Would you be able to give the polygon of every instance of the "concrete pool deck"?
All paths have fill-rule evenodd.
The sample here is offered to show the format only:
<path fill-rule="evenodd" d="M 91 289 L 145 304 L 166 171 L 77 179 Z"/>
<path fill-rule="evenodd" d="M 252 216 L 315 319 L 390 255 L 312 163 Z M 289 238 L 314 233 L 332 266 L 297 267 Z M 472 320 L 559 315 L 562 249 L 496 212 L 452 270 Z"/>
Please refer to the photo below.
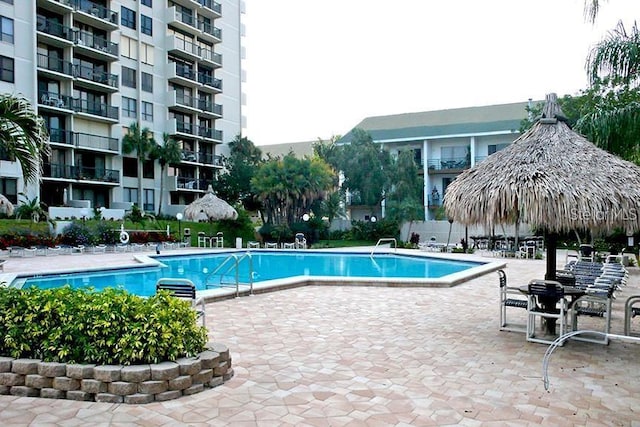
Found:
<path fill-rule="evenodd" d="M 236 375 L 222 386 L 170 402 L 133 405 L 65 401 L 0 395 L 0 425 L 185 426 L 225 425 L 240 426 L 314 426 L 545 425 L 562 426 L 585 425 L 636 425 L 640 419 L 640 375 L 637 345 L 614 341 L 608 346 L 573 341 L 554 352 L 549 369 L 551 388 L 545 392 L 542 380 L 542 358 L 548 346 L 526 342 L 523 334 L 498 331 L 498 274 L 491 273 L 450 288 L 425 288 L 308 286 L 207 304 L 207 323 L 210 339 L 229 346 Z M 131 253 L 8 259 L 4 274 L 85 268 L 136 265 Z M 545 260 L 504 260 L 510 285 L 518 285 L 543 276 Z M 612 333 L 622 333 L 624 302 L 629 295 L 640 294 L 640 271 L 631 267 L 629 284 L 613 303 Z M 495 260 L 463 255 L 447 255 L 459 259 Z M 564 254 L 558 253 L 558 262 L 564 263 Z M 635 322 L 636 331 L 640 331 L 640 321 Z M 580 322 L 588 327 L 590 318 Z"/>

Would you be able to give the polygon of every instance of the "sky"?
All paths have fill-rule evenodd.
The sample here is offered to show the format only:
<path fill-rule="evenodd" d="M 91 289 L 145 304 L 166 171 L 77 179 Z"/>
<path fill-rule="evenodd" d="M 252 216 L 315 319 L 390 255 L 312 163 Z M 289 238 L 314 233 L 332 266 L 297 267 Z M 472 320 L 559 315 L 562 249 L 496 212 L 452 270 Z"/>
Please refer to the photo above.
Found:
<path fill-rule="evenodd" d="M 245 114 L 247 121 L 243 134 L 257 145 L 323 140 L 345 134 L 367 117 L 526 101 L 543 99 L 547 93 L 574 94 L 587 87 L 585 63 L 590 50 L 622 21 L 628 29 L 640 16 L 640 0 L 600 0 L 601 8 L 595 25 L 584 19 L 584 0 L 246 0 L 245 29 L 244 91 L 246 98 Z"/>

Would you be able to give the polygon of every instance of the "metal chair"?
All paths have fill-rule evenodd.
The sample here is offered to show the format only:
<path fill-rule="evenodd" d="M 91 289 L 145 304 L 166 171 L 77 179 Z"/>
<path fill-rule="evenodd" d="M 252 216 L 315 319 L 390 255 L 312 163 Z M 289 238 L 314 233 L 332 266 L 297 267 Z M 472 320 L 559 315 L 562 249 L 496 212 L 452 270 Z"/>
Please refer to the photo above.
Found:
<path fill-rule="evenodd" d="M 573 331 L 578 330 L 578 320 L 579 316 L 588 316 L 594 318 L 603 318 L 604 322 L 604 326 L 602 332 L 605 334 L 610 334 L 612 301 L 614 287 L 611 287 L 606 293 L 598 294 L 587 294 L 580 297 L 571 304 L 571 327 Z M 583 335 L 571 337 L 575 340 L 608 345 L 609 341 L 608 336 L 581 334 Z"/>
<path fill-rule="evenodd" d="M 568 302 L 564 295 L 564 290 L 562 285 L 558 281 L 544 280 L 532 280 L 528 286 L 528 301 L 527 312 L 528 316 L 527 327 L 527 341 L 548 344 L 552 344 L 557 336 L 563 336 L 567 327 L 567 322 Z M 537 317 L 544 321 L 548 333 L 555 336 L 549 338 L 544 338 L 537 336 L 535 324 Z M 559 322 L 559 331 L 556 336 L 556 328 Z"/>
<path fill-rule="evenodd" d="M 519 332 L 526 333 L 527 329 L 526 323 L 519 324 L 509 323 L 507 320 L 507 310 L 509 307 L 527 310 L 528 302 L 526 298 L 518 288 L 510 287 L 507 284 L 507 278 L 506 273 L 502 270 L 498 270 L 500 290 L 500 317 L 499 330 L 504 331 Z M 519 298 L 514 298 L 510 295 L 519 296 Z"/>
<path fill-rule="evenodd" d="M 640 307 L 636 307 L 635 305 L 640 303 L 640 295 L 633 295 L 628 298 L 625 304 L 625 318 L 624 335 L 631 336 L 631 319 L 636 316 L 640 314 Z"/>
<path fill-rule="evenodd" d="M 174 297 L 186 299 L 190 301 L 192 307 L 196 312 L 197 317 L 201 319 L 202 326 L 205 326 L 206 322 L 205 303 L 204 298 L 196 298 L 196 289 L 194 283 L 187 279 L 171 278 L 162 278 L 157 281 L 156 286 L 156 292 L 163 290 L 169 291 Z"/>

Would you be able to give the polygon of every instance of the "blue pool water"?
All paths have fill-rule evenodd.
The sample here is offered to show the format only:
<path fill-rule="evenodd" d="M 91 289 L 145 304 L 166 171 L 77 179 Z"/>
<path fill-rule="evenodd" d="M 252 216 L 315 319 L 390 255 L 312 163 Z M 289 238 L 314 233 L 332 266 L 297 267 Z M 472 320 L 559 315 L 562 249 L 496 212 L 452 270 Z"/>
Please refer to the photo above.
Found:
<path fill-rule="evenodd" d="M 482 265 L 476 262 L 448 260 L 415 256 L 384 254 L 377 254 L 371 258 L 369 254 L 337 252 L 313 252 L 257 251 L 251 253 L 253 268 L 253 283 L 258 282 L 300 276 L 327 276 L 357 278 L 438 278 Z M 69 285 L 75 288 L 92 287 L 99 290 L 108 287 L 121 287 L 137 295 L 148 296 L 154 294 L 156 281 L 164 277 L 190 279 L 199 290 L 220 287 L 221 274 L 212 274 L 223 261 L 229 257 L 230 253 L 217 253 L 205 254 L 156 257 L 165 266 L 131 268 L 78 273 L 45 275 L 28 278 L 22 287 L 35 286 L 42 288 L 52 288 Z M 241 262 L 239 270 L 239 279 L 241 283 L 248 283 L 248 261 L 245 257 Z M 235 276 L 227 276 L 221 279 L 227 283 L 234 280 Z"/>

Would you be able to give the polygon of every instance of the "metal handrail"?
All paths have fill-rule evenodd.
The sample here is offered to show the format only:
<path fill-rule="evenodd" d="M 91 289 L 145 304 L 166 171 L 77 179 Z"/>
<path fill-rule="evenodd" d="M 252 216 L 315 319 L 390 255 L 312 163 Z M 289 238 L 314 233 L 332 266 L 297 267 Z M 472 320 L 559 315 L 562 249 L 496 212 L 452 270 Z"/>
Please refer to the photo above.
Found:
<path fill-rule="evenodd" d="M 397 252 L 397 240 L 394 238 L 380 238 L 371 252 L 370 254 L 371 258 L 378 247 L 382 242 L 393 242 L 394 244 L 394 251 Z"/>
<path fill-rule="evenodd" d="M 247 252 L 239 258 L 237 254 L 231 254 L 209 274 L 205 280 L 205 287 L 208 287 L 208 278 L 220 274 L 220 286 L 224 286 L 223 281 L 223 277 L 229 273 L 233 269 L 235 269 L 235 278 L 236 296 L 239 296 L 239 288 L 240 284 L 239 275 L 239 270 L 240 264 L 245 258 L 249 260 L 249 287 L 250 295 L 253 295 L 253 264 L 251 252 Z M 222 271 L 223 267 L 231 260 L 235 260 L 232 265 L 228 266 L 226 270 Z"/>

